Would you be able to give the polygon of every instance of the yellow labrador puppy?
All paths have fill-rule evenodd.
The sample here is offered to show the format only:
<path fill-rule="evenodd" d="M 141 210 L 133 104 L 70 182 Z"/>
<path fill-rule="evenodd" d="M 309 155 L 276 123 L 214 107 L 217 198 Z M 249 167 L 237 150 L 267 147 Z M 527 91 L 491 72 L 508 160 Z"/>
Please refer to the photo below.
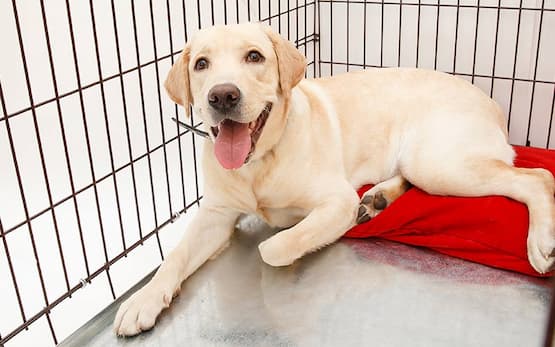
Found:
<path fill-rule="evenodd" d="M 159 313 L 169 305 L 183 281 L 208 259 L 217 255 L 228 243 L 240 214 L 256 214 L 272 225 L 287 228 L 258 245 L 262 260 L 271 266 L 286 266 L 303 256 L 335 241 L 357 222 L 363 222 L 376 215 L 408 188 L 409 182 L 431 194 L 465 196 L 503 195 L 525 203 L 529 209 L 530 223 L 528 241 L 528 260 L 538 272 L 547 272 L 554 262 L 555 226 L 554 179 L 547 170 L 513 168 L 514 153 L 507 141 L 504 117 L 498 105 L 470 83 L 447 74 L 417 69 L 372 69 L 319 79 L 304 79 L 305 59 L 292 45 L 265 25 L 250 23 L 237 25 L 213 27 L 199 32 L 186 46 L 169 73 L 165 85 L 171 99 L 186 108 L 192 105 L 195 113 L 201 117 L 211 138 L 205 141 L 202 162 L 205 177 L 204 196 L 200 209 L 188 227 L 182 240 L 164 261 L 151 281 L 121 305 L 114 322 L 115 332 L 121 335 L 134 335 L 153 326 Z M 377 184 L 359 201 L 355 189 L 366 183 Z"/>

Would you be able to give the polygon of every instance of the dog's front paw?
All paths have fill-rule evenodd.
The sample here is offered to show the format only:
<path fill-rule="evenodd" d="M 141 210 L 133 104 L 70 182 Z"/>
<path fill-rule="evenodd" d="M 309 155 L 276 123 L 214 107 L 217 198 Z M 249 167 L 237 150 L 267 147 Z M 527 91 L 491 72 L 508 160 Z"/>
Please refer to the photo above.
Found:
<path fill-rule="evenodd" d="M 174 294 L 172 290 L 165 290 L 154 284 L 149 283 L 131 296 L 120 306 L 115 318 L 113 325 L 114 331 L 118 336 L 131 336 L 136 335 L 143 331 L 151 329 L 154 325 L 158 316 L 163 309 L 167 308 L 172 300 Z"/>
<path fill-rule="evenodd" d="M 274 236 L 259 244 L 259 251 L 263 261 L 269 265 L 278 267 L 279 266 L 287 266 L 292 264 L 299 256 L 296 255 L 294 251 L 296 249 L 295 245 L 291 245 L 281 234 L 282 233 L 274 235 Z"/>

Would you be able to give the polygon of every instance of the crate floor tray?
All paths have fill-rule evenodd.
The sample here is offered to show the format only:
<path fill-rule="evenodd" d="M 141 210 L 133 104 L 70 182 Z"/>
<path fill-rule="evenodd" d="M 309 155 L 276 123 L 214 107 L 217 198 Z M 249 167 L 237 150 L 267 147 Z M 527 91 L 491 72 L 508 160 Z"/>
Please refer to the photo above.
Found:
<path fill-rule="evenodd" d="M 181 293 L 168 310 L 163 312 L 153 330 L 132 338 L 117 338 L 112 331 L 112 322 L 121 298 L 64 341 L 61 346 L 365 346 L 540 346 L 543 340 L 550 299 L 548 281 L 495 269 L 453 258 L 430 251 L 381 240 L 342 240 L 336 244 L 306 257 L 287 268 L 273 268 L 264 264 L 258 254 L 257 245 L 274 231 L 252 222 L 235 234 L 230 248 L 215 260 L 209 262 L 183 284 Z"/>

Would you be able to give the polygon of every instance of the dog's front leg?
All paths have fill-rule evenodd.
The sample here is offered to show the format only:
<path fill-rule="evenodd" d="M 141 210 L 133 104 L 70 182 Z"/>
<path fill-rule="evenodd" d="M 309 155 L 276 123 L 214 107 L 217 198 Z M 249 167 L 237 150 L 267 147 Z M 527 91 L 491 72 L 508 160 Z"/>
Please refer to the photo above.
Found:
<path fill-rule="evenodd" d="M 259 245 L 259 249 L 262 259 L 268 264 L 274 266 L 284 266 L 292 264 L 295 260 L 301 257 L 305 254 L 321 248 L 335 241 L 343 235 L 354 223 L 359 199 L 355 191 L 350 186 L 345 191 L 339 194 L 336 193 L 329 196 L 314 207 L 312 211 L 300 222 L 296 225 L 288 229 L 282 231 L 263 242 Z"/>
<path fill-rule="evenodd" d="M 239 214 L 224 208 L 212 207 L 208 204 L 203 204 L 189 225 L 182 239 L 161 265 L 154 276 L 145 286 L 135 293 L 120 306 L 114 321 L 114 331 L 119 335 L 129 336 L 137 334 L 153 327 L 157 317 L 162 310 L 168 307 L 174 296 L 179 292 L 181 283 L 208 259 L 218 253 L 229 241 Z"/>

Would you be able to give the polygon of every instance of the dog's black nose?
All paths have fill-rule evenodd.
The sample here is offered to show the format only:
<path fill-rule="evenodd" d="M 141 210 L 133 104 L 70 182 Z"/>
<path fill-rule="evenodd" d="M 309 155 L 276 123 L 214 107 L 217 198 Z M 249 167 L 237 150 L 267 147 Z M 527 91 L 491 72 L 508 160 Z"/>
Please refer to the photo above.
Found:
<path fill-rule="evenodd" d="M 215 86 L 211 88 L 208 94 L 208 101 L 211 106 L 215 109 L 224 112 L 228 111 L 232 109 L 239 103 L 241 96 L 240 90 L 234 84 L 228 83 L 224 83 Z"/>

